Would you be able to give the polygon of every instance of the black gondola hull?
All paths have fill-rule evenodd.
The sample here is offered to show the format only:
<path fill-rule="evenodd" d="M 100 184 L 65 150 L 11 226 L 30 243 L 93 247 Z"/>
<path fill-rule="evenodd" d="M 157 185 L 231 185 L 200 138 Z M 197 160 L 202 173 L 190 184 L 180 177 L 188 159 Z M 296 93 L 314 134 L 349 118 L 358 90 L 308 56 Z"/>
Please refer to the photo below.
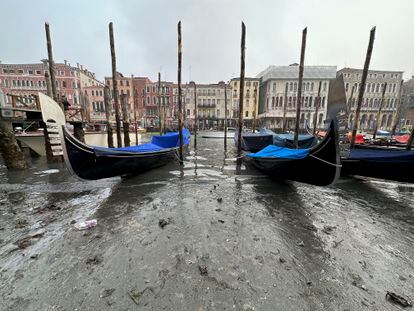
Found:
<path fill-rule="evenodd" d="M 137 175 L 158 167 L 160 167 L 172 161 L 176 158 L 176 154 L 178 147 L 156 152 L 129 154 L 109 155 L 97 156 L 92 148 L 78 141 L 63 129 L 65 159 L 71 171 L 79 177 L 88 180 L 93 180 L 118 176 L 129 175 Z"/>
<path fill-rule="evenodd" d="M 340 165 L 338 141 L 338 134 L 336 122 L 332 120 L 330 129 L 328 134 L 320 144 L 310 149 L 309 155 L 302 159 L 298 159 L 264 158 L 252 158 L 246 155 L 242 158 L 247 165 L 256 168 L 273 179 L 278 180 L 291 180 L 319 186 L 324 186 L 332 184 L 337 180 L 340 174 Z"/>

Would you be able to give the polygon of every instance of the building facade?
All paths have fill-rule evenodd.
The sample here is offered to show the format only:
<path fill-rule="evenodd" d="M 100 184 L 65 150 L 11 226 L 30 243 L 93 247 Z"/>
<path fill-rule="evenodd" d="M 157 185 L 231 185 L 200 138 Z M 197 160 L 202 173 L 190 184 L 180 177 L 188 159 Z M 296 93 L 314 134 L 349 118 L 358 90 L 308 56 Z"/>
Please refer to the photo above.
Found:
<path fill-rule="evenodd" d="M 392 121 L 397 109 L 400 98 L 400 90 L 403 73 L 402 71 L 387 71 L 369 70 L 361 108 L 359 129 L 368 131 L 375 129 L 376 120 L 376 116 L 381 103 L 383 89 L 386 83 L 384 102 L 382 105 L 382 112 L 380 117 L 378 129 L 389 130 L 392 128 Z M 354 121 L 355 113 L 357 105 L 357 99 L 360 87 L 362 76 L 362 69 L 344 68 L 337 72 L 337 76 L 342 75 L 344 79 L 347 102 L 350 108 L 349 121 L 350 128 L 352 128 Z M 354 91 L 351 97 L 353 87 Z"/>
<path fill-rule="evenodd" d="M 227 96 L 227 116 L 230 121 L 231 101 L 231 86 L 222 81 L 221 81 L 216 84 L 197 84 L 192 81 L 184 86 L 183 91 L 183 99 L 186 122 L 186 126 L 193 126 L 195 123 L 195 93 L 196 95 L 197 103 L 198 126 L 200 129 L 221 128 L 224 126 L 225 114 L 225 96 Z M 177 90 L 177 96 L 178 94 L 178 88 Z M 196 93 L 195 92 L 195 86 L 196 88 Z"/>
<path fill-rule="evenodd" d="M 403 107 L 401 116 L 402 122 L 401 127 L 405 127 L 411 129 L 414 127 L 414 75 L 412 78 L 408 80 L 403 83 L 402 98 L 402 105 Z"/>
<path fill-rule="evenodd" d="M 297 98 L 298 86 L 299 67 L 296 63 L 289 66 L 270 66 L 258 75 L 260 82 L 259 117 L 261 125 L 270 128 L 277 129 L 281 129 L 283 125 L 283 116 L 285 104 L 286 104 L 286 122 L 288 131 L 294 128 L 296 121 Z M 300 120 L 300 126 L 304 127 L 305 123 L 313 124 L 315 117 L 317 122 L 317 127 L 323 127 L 326 115 L 330 80 L 336 78 L 336 66 L 305 66 L 304 70 L 302 90 L 302 102 Z M 317 114 L 316 111 L 319 84 L 321 84 L 320 97 L 321 99 Z"/>
<path fill-rule="evenodd" d="M 7 94 L 20 96 L 26 105 L 34 104 L 34 99 L 32 95 L 36 95 L 37 91 L 47 94 L 47 85 L 44 73 L 48 72 L 48 61 L 44 59 L 41 63 L 29 64 L 6 64 L 0 63 L 0 88 L 6 96 L 6 105 L 11 105 L 11 98 Z M 67 100 L 72 108 L 78 108 L 83 106 L 84 95 L 83 88 L 94 87 L 102 87 L 103 83 L 99 81 L 95 78 L 95 74 L 80 66 L 74 67 L 65 61 L 64 63 L 55 63 L 56 87 L 58 98 Z M 93 108 L 87 106 L 87 110 Z"/>
<path fill-rule="evenodd" d="M 250 78 L 246 77 L 244 80 L 244 86 L 243 109 L 243 115 L 244 125 L 248 127 L 252 126 L 254 115 L 258 116 L 258 107 L 260 92 L 260 86 L 259 88 L 260 78 Z M 231 94 L 231 120 L 230 122 L 231 126 L 236 126 L 239 118 L 239 106 L 240 84 L 240 78 L 234 78 L 230 80 Z"/>

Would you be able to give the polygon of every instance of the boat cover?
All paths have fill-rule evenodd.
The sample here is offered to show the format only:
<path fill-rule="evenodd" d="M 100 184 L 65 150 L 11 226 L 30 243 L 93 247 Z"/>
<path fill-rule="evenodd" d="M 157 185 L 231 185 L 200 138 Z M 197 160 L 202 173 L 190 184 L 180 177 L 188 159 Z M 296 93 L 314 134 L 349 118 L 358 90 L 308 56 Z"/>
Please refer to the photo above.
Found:
<path fill-rule="evenodd" d="M 393 150 L 363 149 L 351 149 L 350 156 L 346 159 L 357 160 L 375 162 L 393 162 L 397 163 L 399 162 L 414 161 L 414 151 L 400 150 Z"/>
<path fill-rule="evenodd" d="M 302 159 L 309 155 L 309 149 L 294 149 L 282 147 L 271 145 L 269 145 L 263 149 L 258 152 L 254 153 L 247 154 L 247 156 L 254 158 L 273 158 L 294 159 Z"/>
<path fill-rule="evenodd" d="M 273 142 L 276 146 L 293 148 L 294 146 L 294 134 L 275 134 L 273 138 Z M 298 142 L 299 148 L 309 148 L 317 144 L 317 140 L 313 135 L 305 134 L 301 134 L 299 135 L 298 136 Z"/>
<path fill-rule="evenodd" d="M 95 147 L 93 148 L 96 155 L 99 156 L 113 154 L 118 154 L 127 152 L 130 153 L 137 153 L 154 152 L 179 146 L 179 132 L 170 132 L 163 135 L 159 135 L 153 136 L 151 142 L 133 146 L 127 147 L 117 148 Z M 183 129 L 183 145 L 189 144 L 190 140 L 190 133 L 187 129 Z"/>
<path fill-rule="evenodd" d="M 394 136 L 395 141 L 398 143 L 403 144 L 407 144 L 410 136 L 409 134 L 404 134 L 406 135 L 398 135 Z"/>

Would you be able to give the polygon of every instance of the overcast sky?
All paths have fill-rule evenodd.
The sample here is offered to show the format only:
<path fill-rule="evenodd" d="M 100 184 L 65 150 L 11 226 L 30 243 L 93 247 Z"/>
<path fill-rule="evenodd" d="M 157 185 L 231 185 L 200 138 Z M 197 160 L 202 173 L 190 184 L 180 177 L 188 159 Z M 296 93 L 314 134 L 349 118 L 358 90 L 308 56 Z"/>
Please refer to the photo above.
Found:
<path fill-rule="evenodd" d="M 177 81 L 177 21 L 182 20 L 183 42 L 183 82 L 194 80 L 199 83 L 213 83 L 239 75 L 240 69 L 240 46 L 241 20 L 246 23 L 246 76 L 255 76 L 269 65 L 286 65 L 299 61 L 302 28 L 308 26 L 308 40 L 305 61 L 305 65 L 332 65 L 362 68 L 367 47 L 370 28 L 378 26 L 370 69 L 405 71 L 405 78 L 411 77 L 414 69 L 414 0 L 387 1 L 383 0 L 290 0 L 286 1 L 268 0 L 189 0 L 103 1 L 81 0 L 61 1 L 57 0 L 43 1 L 0 0 L 0 60 L 4 63 L 31 63 L 47 57 L 44 27 L 44 21 L 50 22 L 55 62 L 63 62 L 66 58 L 73 66 L 78 62 L 97 74 L 98 80 L 111 75 L 111 64 L 108 31 L 108 24 L 111 20 L 114 24 L 117 69 L 125 75 L 146 76 L 155 81 L 158 70 L 162 73 L 162 78 L 171 81 Z"/>

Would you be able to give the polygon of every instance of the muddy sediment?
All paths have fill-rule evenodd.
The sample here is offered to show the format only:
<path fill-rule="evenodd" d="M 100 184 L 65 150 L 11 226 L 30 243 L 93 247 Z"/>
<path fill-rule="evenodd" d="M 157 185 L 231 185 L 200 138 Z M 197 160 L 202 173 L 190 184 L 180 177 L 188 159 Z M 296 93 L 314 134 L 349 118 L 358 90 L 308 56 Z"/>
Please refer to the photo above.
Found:
<path fill-rule="evenodd" d="M 320 188 L 297 183 L 276 183 L 254 172 L 243 171 L 241 175 L 236 175 L 233 149 L 224 155 L 222 141 L 198 138 L 198 151 L 189 155 L 182 169 L 175 163 L 142 175 L 130 178 L 115 178 L 91 182 L 80 181 L 72 176 L 62 167 L 49 168 L 39 158 L 27 172 L 8 172 L 3 165 L 0 169 L 0 294 L 3 310 L 292 310 L 399 310 L 386 296 L 388 291 L 413 300 L 414 285 L 414 186 L 382 181 L 343 179 L 334 187 Z M 96 218 L 97 226 L 87 230 L 76 230 L 75 223 Z"/>

